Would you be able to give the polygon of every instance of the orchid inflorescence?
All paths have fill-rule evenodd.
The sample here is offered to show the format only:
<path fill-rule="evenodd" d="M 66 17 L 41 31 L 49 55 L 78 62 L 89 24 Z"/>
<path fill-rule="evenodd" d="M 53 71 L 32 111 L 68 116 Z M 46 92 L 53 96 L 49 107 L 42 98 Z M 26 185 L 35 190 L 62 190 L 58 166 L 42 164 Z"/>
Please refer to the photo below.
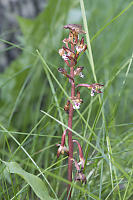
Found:
<path fill-rule="evenodd" d="M 80 54 L 86 51 L 87 47 L 83 35 L 80 40 L 79 34 L 86 34 L 81 25 L 73 24 L 69 24 L 64 26 L 64 29 L 68 29 L 69 31 L 69 37 L 64 39 L 63 41 L 64 45 L 60 50 L 59 48 L 59 53 L 62 58 L 68 67 L 68 71 L 70 69 L 70 73 L 62 67 L 59 67 L 58 70 L 64 77 L 68 78 L 71 85 L 71 96 L 67 101 L 66 105 L 64 106 L 64 110 L 69 114 L 68 125 L 69 128 L 72 128 L 72 123 L 73 111 L 80 108 L 81 103 L 83 103 L 83 101 L 80 97 L 79 87 L 86 87 L 91 90 L 90 96 L 94 96 L 96 92 L 97 93 L 102 93 L 101 89 L 103 88 L 103 84 L 96 83 L 90 84 L 77 84 L 75 87 L 75 78 L 78 76 L 82 78 L 84 78 L 83 71 L 84 67 L 82 66 L 77 66 L 78 59 Z M 86 183 L 86 178 L 83 172 L 85 160 L 84 159 L 82 150 L 81 146 L 77 140 L 72 140 L 72 136 L 70 140 L 69 141 L 69 136 L 71 132 L 70 130 L 66 129 L 63 133 L 62 137 L 61 144 L 56 145 L 59 146 L 57 153 L 58 158 L 60 154 L 64 154 L 65 151 L 70 158 L 71 162 L 74 162 L 77 171 L 75 179 L 76 181 L 80 181 Z M 75 161 L 77 160 L 73 158 L 73 152 L 70 152 L 70 150 L 73 151 L 73 143 L 75 143 L 78 145 L 79 153 L 79 162 Z M 68 131 L 69 149 L 65 146 L 65 136 Z"/>

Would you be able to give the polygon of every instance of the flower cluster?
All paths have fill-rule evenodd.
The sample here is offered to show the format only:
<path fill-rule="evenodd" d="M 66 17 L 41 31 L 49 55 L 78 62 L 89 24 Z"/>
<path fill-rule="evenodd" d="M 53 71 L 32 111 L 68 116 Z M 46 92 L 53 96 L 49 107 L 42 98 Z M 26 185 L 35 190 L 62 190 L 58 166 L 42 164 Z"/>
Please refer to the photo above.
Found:
<path fill-rule="evenodd" d="M 79 34 L 86 34 L 84 30 L 82 30 L 82 26 L 81 25 L 73 24 L 69 24 L 64 26 L 65 29 L 69 29 L 69 37 L 64 39 L 63 42 L 66 46 L 63 46 L 60 50 L 59 48 L 59 53 L 60 55 L 66 63 L 68 67 L 75 67 L 77 64 L 77 60 L 81 52 L 84 52 L 87 48 L 87 46 L 84 41 L 84 37 L 82 37 L 80 41 L 79 36 Z M 74 70 L 74 77 L 71 77 L 68 73 L 64 68 L 58 68 L 58 71 L 64 75 L 65 77 L 69 78 L 69 82 L 73 81 L 74 83 L 74 78 L 77 76 L 84 78 L 84 76 L 82 72 L 84 68 L 83 66 L 77 66 Z M 78 84 L 75 88 L 81 87 L 86 87 L 89 89 L 91 89 L 91 96 L 94 96 L 96 92 L 97 93 L 102 93 L 102 91 L 101 90 L 104 85 L 103 84 L 95 83 L 93 84 Z M 73 106 L 74 109 L 78 109 L 80 108 L 80 104 L 83 102 L 82 99 L 79 98 L 75 96 L 76 97 L 72 97 L 71 99 L 74 105 Z M 68 113 L 70 104 L 70 102 L 68 99 L 66 106 L 65 104 L 64 110 Z"/>
<path fill-rule="evenodd" d="M 91 89 L 91 96 L 94 96 L 96 92 L 97 93 L 102 93 L 102 91 L 101 90 L 104 85 L 103 84 L 95 83 L 93 84 L 88 85 L 90 84 L 78 84 L 76 87 L 76 88 L 81 87 L 88 87 L 86 88 Z"/>
<path fill-rule="evenodd" d="M 75 167 L 77 171 L 75 178 L 75 181 L 81 181 L 81 182 L 86 184 L 86 177 L 83 172 L 83 169 L 80 169 L 80 167 L 76 160 L 75 159 L 71 159 L 74 161 Z"/>
<path fill-rule="evenodd" d="M 63 133 L 62 135 L 61 144 L 57 144 L 58 148 L 59 146 L 57 153 L 57 158 L 59 158 L 60 154 L 64 154 L 66 152 L 68 156 L 69 152 L 66 146 L 65 145 L 65 138 L 67 130 L 67 128 Z"/>
<path fill-rule="evenodd" d="M 62 56 L 62 57 L 66 63 L 68 65 L 66 66 L 72 67 L 76 65 L 77 63 L 77 59 L 80 53 L 86 50 L 88 45 L 84 44 L 84 37 L 81 38 L 81 40 L 79 40 L 79 34 L 82 33 L 80 34 L 84 34 L 86 33 L 82 30 L 82 26 L 81 25 L 73 24 L 69 24 L 63 27 L 66 29 L 69 29 L 70 30 L 69 35 L 69 37 L 64 39 L 63 42 L 66 46 L 66 47 L 63 46 L 59 51 L 60 56 Z M 72 48 L 69 47 L 71 46 Z"/>
<path fill-rule="evenodd" d="M 84 74 L 83 76 L 82 71 L 84 68 L 85 67 L 80 66 L 78 67 L 74 70 L 74 77 L 77 76 L 81 76 L 79 77 L 84 78 Z"/>
<path fill-rule="evenodd" d="M 73 105 L 73 109 L 76 110 L 74 109 L 79 109 L 80 108 L 80 104 L 84 102 L 82 101 L 84 100 L 80 99 L 80 93 L 77 89 L 77 96 L 71 97 L 71 98 Z M 68 99 L 66 106 L 65 104 L 64 109 L 67 113 L 69 112 L 70 102 Z"/>
<path fill-rule="evenodd" d="M 80 144 L 77 140 L 73 140 L 73 143 L 76 143 L 78 145 L 79 153 L 79 162 L 75 161 L 77 160 L 72 158 L 73 162 L 74 160 L 75 167 L 77 171 L 75 178 L 75 181 L 81 181 L 82 183 L 86 183 L 86 178 L 84 174 L 83 173 L 84 166 L 85 162 L 85 160 L 83 156 L 83 152 Z M 65 152 L 68 156 L 69 155 L 69 151 L 65 145 L 65 140 L 66 134 L 68 130 L 66 129 L 63 133 L 62 135 L 61 144 L 57 144 L 58 148 L 57 153 L 57 158 L 59 158 L 60 154 L 63 154 L 63 156 Z"/>
<path fill-rule="evenodd" d="M 84 67 L 82 66 L 77 66 L 77 64 L 78 58 L 80 54 L 86 51 L 87 47 L 83 35 L 80 39 L 80 34 L 86 34 L 81 25 L 73 24 L 69 24 L 64 26 L 64 29 L 68 29 L 69 31 L 69 36 L 63 40 L 64 46 L 63 45 L 61 49 L 59 49 L 59 53 L 62 58 L 68 67 L 68 70 L 63 69 L 65 68 L 59 67 L 58 70 L 64 77 L 68 78 L 71 85 L 71 96 L 67 101 L 66 105 L 64 106 L 64 110 L 69 114 L 68 125 L 69 128 L 72 128 L 72 121 L 73 111 L 80 108 L 80 107 L 83 102 L 83 101 L 80 96 L 79 88 L 82 87 L 86 87 L 91 90 L 90 96 L 94 96 L 96 92 L 97 93 L 102 93 L 101 89 L 102 89 L 104 85 L 98 83 L 88 84 L 82 83 L 84 84 L 77 84 L 75 87 L 75 78 L 78 76 L 82 78 L 84 78 L 83 71 Z M 62 135 L 61 144 L 56 145 L 58 146 L 57 157 L 59 157 L 61 153 L 62 154 L 66 153 L 70 158 L 73 164 L 73 161 L 77 172 L 75 177 L 75 181 L 81 181 L 82 183 L 86 183 L 86 178 L 83 172 L 84 167 L 85 163 L 85 160 L 83 156 L 83 152 L 80 143 L 76 140 L 69 140 L 69 147 L 68 149 L 65 145 L 65 138 L 68 131 L 68 139 L 70 134 L 70 132 L 67 128 L 63 133 Z M 78 145 L 79 153 L 79 162 L 77 162 L 77 160 L 73 158 L 73 152 L 69 152 L 72 151 L 74 142 Z M 69 163 L 68 167 L 71 167 Z M 71 172 L 73 170 L 67 170 Z"/>

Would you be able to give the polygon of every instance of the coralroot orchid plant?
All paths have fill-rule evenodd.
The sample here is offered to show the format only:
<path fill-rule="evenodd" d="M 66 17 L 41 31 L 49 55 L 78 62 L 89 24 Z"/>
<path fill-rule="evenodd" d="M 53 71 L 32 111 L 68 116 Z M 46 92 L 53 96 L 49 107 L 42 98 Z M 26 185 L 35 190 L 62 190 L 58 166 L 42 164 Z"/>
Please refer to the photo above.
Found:
<path fill-rule="evenodd" d="M 70 70 L 67 71 L 63 68 L 58 68 L 58 71 L 62 74 L 67 78 L 68 78 L 71 86 L 71 96 L 69 100 L 68 98 L 66 105 L 64 106 L 64 110 L 69 114 L 68 121 L 68 126 L 71 130 L 72 128 L 72 123 L 74 111 L 75 109 L 79 109 L 81 104 L 83 101 L 80 97 L 79 87 L 86 87 L 91 90 L 91 96 L 94 96 L 95 93 L 102 93 L 101 89 L 103 85 L 98 83 L 90 84 L 81 84 L 75 85 L 75 80 L 76 76 L 80 76 L 82 79 L 84 76 L 82 72 L 84 68 L 83 66 L 77 66 L 77 60 L 81 52 L 85 52 L 87 48 L 87 46 L 84 41 L 84 37 L 80 38 L 79 34 L 80 35 L 87 34 L 82 29 L 82 25 L 73 24 L 69 24 L 64 26 L 65 29 L 69 29 L 69 37 L 64 39 L 63 42 L 66 45 L 59 49 L 59 53 L 62 58 Z M 71 183 L 72 181 L 72 164 L 74 163 L 75 166 L 77 171 L 75 179 L 75 181 L 81 181 L 82 183 L 86 183 L 86 177 L 83 172 L 85 160 L 84 158 L 82 149 L 80 144 L 77 140 L 73 140 L 72 137 L 72 133 L 70 130 L 66 129 L 63 133 L 62 135 L 61 144 L 56 145 L 58 146 L 57 157 L 58 157 L 65 152 L 67 153 L 68 157 L 68 179 Z M 73 144 L 76 143 L 78 147 L 79 151 L 79 162 L 77 162 L 77 160 L 73 158 Z M 68 143 L 69 147 L 68 150 L 65 144 L 65 137 L 67 133 L 68 135 Z M 68 199 L 72 198 L 71 197 L 71 194 L 70 185 L 68 185 Z M 67 72 L 70 71 L 70 74 Z"/>

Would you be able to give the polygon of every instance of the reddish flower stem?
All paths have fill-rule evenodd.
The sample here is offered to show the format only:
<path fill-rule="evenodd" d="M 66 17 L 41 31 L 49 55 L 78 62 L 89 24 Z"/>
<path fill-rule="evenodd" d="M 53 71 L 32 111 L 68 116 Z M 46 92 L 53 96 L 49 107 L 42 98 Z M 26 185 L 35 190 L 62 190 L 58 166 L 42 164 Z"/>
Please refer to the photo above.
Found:
<path fill-rule="evenodd" d="M 71 101 L 68 100 L 66 105 L 65 105 L 64 109 L 67 113 L 69 112 L 68 124 L 69 130 L 68 128 L 68 143 L 69 147 L 68 166 L 68 181 L 72 183 L 72 165 L 74 160 L 76 165 L 77 171 L 77 176 L 75 180 L 85 182 L 85 177 L 83 173 L 82 173 L 80 169 L 80 165 L 81 165 L 81 169 L 84 168 L 84 160 L 83 156 L 82 149 L 78 141 L 74 140 L 78 145 L 79 149 L 79 153 L 80 163 L 76 163 L 78 162 L 73 159 L 73 146 L 72 133 L 69 129 L 72 129 L 72 125 L 73 115 L 74 109 L 79 109 L 80 103 L 84 102 L 80 98 L 80 93 L 77 89 L 77 96 L 75 96 L 75 88 L 74 75 L 82 75 L 81 72 L 83 69 L 83 67 L 78 67 L 74 72 L 74 68 L 77 63 L 77 61 L 78 57 L 81 52 L 86 50 L 87 46 L 87 45 L 84 44 L 84 38 L 83 36 L 80 42 L 79 38 L 79 34 L 85 34 L 85 33 L 82 29 L 82 25 L 73 24 L 69 24 L 64 26 L 65 29 L 69 29 L 69 38 L 65 38 L 63 41 L 66 45 L 66 47 L 63 46 L 62 49 L 59 49 L 59 53 L 62 57 L 67 65 L 70 69 L 70 74 L 68 74 L 66 70 L 62 68 L 58 68 L 58 71 L 62 73 L 65 77 L 69 78 L 69 82 L 71 83 Z M 64 151 L 68 153 L 64 145 L 65 143 L 65 136 L 66 132 L 64 132 L 62 136 L 62 141 L 60 146 L 59 144 L 59 148 L 58 152 L 64 153 Z M 68 200 L 72 199 L 71 198 L 71 184 L 68 184 L 67 197 Z M 91 87 L 90 89 L 93 89 L 92 93 L 99 91 L 100 88 L 96 88 Z M 80 86 L 84 86 L 80 83 L 76 88 Z M 74 105 L 70 102 L 73 101 Z"/>
<path fill-rule="evenodd" d="M 68 138 L 69 150 L 68 165 L 68 179 L 71 183 L 72 181 L 72 167 L 73 159 L 72 161 L 73 157 L 73 145 L 72 136 L 72 132 L 70 131 L 68 131 Z M 70 102 L 69 116 L 68 123 L 68 127 L 72 129 L 72 125 L 73 113 L 73 106 Z M 72 80 L 71 85 L 71 100 L 75 95 L 75 84 Z M 68 196 L 68 200 L 72 199 L 71 198 L 71 194 L 70 187 L 72 185 L 68 185 L 68 189 L 67 192 Z M 74 77 L 74 67 L 71 67 L 70 70 L 70 74 L 73 79 Z"/>

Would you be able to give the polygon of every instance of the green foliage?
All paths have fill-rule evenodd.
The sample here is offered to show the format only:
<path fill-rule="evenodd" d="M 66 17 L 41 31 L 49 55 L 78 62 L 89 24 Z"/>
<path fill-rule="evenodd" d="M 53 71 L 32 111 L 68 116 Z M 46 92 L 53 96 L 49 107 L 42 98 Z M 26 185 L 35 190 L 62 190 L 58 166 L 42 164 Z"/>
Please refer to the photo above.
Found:
<path fill-rule="evenodd" d="M 43 181 L 38 177 L 25 171 L 15 162 L 5 162 L 6 167 L 9 172 L 14 174 L 18 174 L 20 176 L 30 185 L 37 196 L 42 200 L 51 200 L 54 199 L 50 197 L 47 190 L 45 185 Z"/>
<path fill-rule="evenodd" d="M 66 182 L 58 177 L 67 178 L 67 157 L 57 160 L 56 155 L 57 150 L 56 145 L 59 141 L 62 133 L 67 124 L 68 117 L 63 108 L 70 94 L 66 94 L 70 87 L 68 80 L 59 74 L 57 68 L 63 67 L 64 63 L 58 54 L 58 50 L 62 45 L 62 40 L 66 34 L 63 29 L 63 26 L 68 23 L 72 23 L 83 24 L 85 29 L 88 30 L 87 36 L 88 52 L 84 55 L 80 57 L 79 64 L 84 67 L 85 79 L 77 78 L 76 83 L 86 83 L 90 84 L 96 81 L 105 85 L 103 95 L 98 95 L 91 99 L 89 92 L 86 88 L 81 90 L 81 97 L 84 101 L 80 110 L 74 113 L 73 128 L 73 137 L 81 140 L 86 161 L 85 173 L 87 177 L 87 185 L 82 185 L 79 183 L 72 183 L 73 190 L 72 199 L 127 199 L 133 199 L 132 186 L 132 155 L 133 127 L 132 121 L 133 117 L 132 110 L 132 82 L 133 77 L 132 62 L 132 8 L 133 2 L 123 0 L 111 1 L 101 0 L 79 0 L 74 1 L 70 0 L 49 0 L 47 6 L 42 13 L 33 20 L 25 19 L 21 17 L 17 17 L 22 32 L 22 36 L 19 39 L 19 44 L 13 44 L 0 38 L 0 41 L 8 43 L 15 48 L 19 48 L 21 52 L 17 59 L 0 75 L 0 89 L 1 94 L 0 103 L 0 155 L 1 159 L 11 164 L 12 172 L 23 176 L 24 180 L 16 175 L 6 176 L 2 163 L 0 167 L 1 176 L 0 181 L 0 199 L 38 199 L 39 195 L 35 192 L 39 185 L 36 181 L 29 182 L 25 176 L 38 180 L 45 186 L 43 190 L 39 189 L 40 192 L 52 196 L 48 198 L 64 199 L 66 194 Z M 46 172 L 46 179 L 43 183 L 37 176 Z M 20 163 L 24 170 L 22 170 L 16 163 L 15 168 L 11 161 Z M 25 180 L 32 188 L 32 190 L 26 185 Z M 74 156 L 77 156 L 75 148 Z M 47 187 L 43 184 L 47 181 Z M 37 187 L 33 187 L 34 182 Z M 40 110 L 44 111 L 42 114 Z"/>

